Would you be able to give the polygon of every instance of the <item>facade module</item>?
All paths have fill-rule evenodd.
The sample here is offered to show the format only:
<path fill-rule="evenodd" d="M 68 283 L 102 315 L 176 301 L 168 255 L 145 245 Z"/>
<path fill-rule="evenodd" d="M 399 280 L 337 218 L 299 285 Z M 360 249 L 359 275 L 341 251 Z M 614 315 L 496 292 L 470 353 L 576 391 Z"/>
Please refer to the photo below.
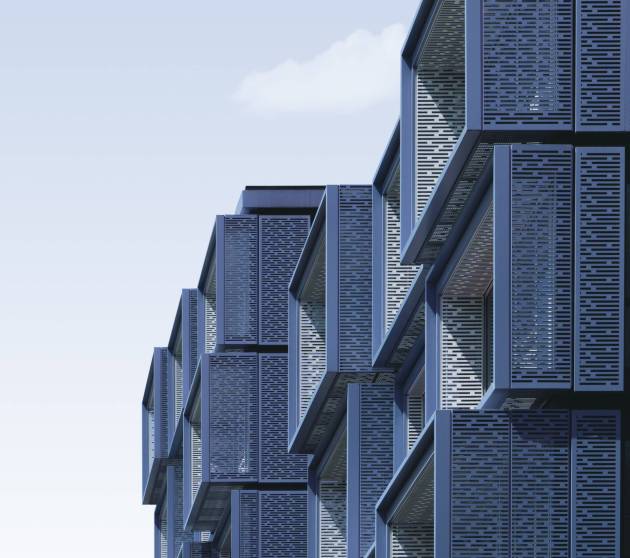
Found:
<path fill-rule="evenodd" d="M 168 346 L 154 350 L 143 400 L 143 503 L 156 505 L 156 556 L 279 557 L 329 558 L 630 557 L 630 403 L 625 350 L 625 216 L 630 136 L 630 1 L 622 0 L 422 0 L 401 55 L 401 114 L 371 184 L 299 188 L 246 188 L 235 215 L 218 217 L 198 287 L 183 290 Z"/>

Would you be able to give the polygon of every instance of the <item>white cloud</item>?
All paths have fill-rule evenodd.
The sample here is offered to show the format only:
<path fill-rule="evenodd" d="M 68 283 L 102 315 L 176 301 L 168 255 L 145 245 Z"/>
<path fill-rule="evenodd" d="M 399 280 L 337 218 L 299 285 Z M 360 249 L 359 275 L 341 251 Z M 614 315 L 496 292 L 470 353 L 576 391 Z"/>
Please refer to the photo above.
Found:
<path fill-rule="evenodd" d="M 254 72 L 243 79 L 235 95 L 236 99 L 252 110 L 263 113 L 296 112 L 354 112 L 363 110 L 385 100 L 397 99 L 399 93 L 400 51 L 405 35 L 404 25 L 395 24 L 387 27 L 377 34 L 364 30 L 357 30 L 344 39 L 335 43 L 309 60 L 300 62 L 290 59 L 267 71 Z"/>

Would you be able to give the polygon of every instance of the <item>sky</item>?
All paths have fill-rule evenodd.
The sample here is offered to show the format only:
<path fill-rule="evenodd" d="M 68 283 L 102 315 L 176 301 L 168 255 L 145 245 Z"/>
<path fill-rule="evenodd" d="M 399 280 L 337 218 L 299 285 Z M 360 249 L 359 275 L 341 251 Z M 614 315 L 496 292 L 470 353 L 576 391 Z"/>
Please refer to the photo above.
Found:
<path fill-rule="evenodd" d="M 153 507 L 141 505 L 140 405 L 153 347 L 167 344 L 181 289 L 196 286 L 215 215 L 233 212 L 241 189 L 248 184 L 370 183 L 399 111 L 399 53 L 419 0 L 383 2 L 351 0 L 218 2 L 211 0 L 0 0 L 0 453 L 0 552 L 4 557 L 150 557 L 153 551 Z"/>

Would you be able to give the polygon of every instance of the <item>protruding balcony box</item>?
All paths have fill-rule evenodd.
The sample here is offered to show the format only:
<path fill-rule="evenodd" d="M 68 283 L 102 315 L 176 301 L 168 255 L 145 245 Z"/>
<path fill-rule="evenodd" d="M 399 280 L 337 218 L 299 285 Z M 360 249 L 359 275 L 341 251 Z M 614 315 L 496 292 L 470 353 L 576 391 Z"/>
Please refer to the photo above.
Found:
<path fill-rule="evenodd" d="M 423 0 L 403 50 L 402 63 L 401 158 L 401 207 L 403 260 L 407 263 L 429 262 L 436 258 L 451 234 L 459 235 L 471 206 L 476 204 L 478 186 L 488 172 L 493 144 L 544 140 L 545 133 L 552 141 L 573 136 L 575 132 L 630 132 L 630 66 L 627 62 L 630 43 L 630 20 L 627 2 L 600 2 L 593 0 L 557 0 L 530 1 L 523 0 Z M 604 8 L 607 18 L 597 15 Z"/>
<path fill-rule="evenodd" d="M 376 555 L 382 558 L 408 556 L 511 556 L 517 550 L 520 555 L 620 555 L 620 476 L 621 469 L 620 412 L 612 410 L 593 411 L 527 410 L 520 411 L 438 411 L 426 428 L 382 495 L 376 507 L 377 536 Z"/>
<path fill-rule="evenodd" d="M 599 391 L 623 391 L 624 247 L 624 149 L 612 147 L 576 148 L 560 145 L 517 144 L 495 147 L 493 185 L 486 190 L 449 260 L 437 260 L 427 280 L 426 371 L 426 418 L 436 409 L 469 408 L 498 408 L 511 401 L 530 402 L 552 390 Z"/>
<path fill-rule="evenodd" d="M 198 314 L 200 303 L 200 292 L 196 289 L 183 289 L 179 302 L 168 346 L 168 368 L 169 432 L 169 456 L 173 458 L 181 455 L 182 433 L 182 419 L 183 407 L 189 393 L 198 358 Z"/>
<path fill-rule="evenodd" d="M 254 353 L 235 353 L 202 354 L 185 410 L 184 433 L 184 462 L 185 472 L 184 513 L 187 529 L 214 531 L 228 506 L 229 489 L 258 482 L 258 356 Z"/>
<path fill-rule="evenodd" d="M 287 306 L 286 288 L 305 241 L 310 225 L 309 214 L 281 214 L 265 215 L 248 214 L 218 216 L 199 283 L 203 303 L 200 309 L 200 326 L 204 332 L 204 352 L 220 351 L 227 348 L 251 349 L 257 345 L 283 347 L 287 345 Z M 302 208 L 304 212 L 312 208 Z"/>
<path fill-rule="evenodd" d="M 306 510 L 306 491 L 238 489 L 232 491 L 230 501 L 230 515 L 213 542 L 214 555 L 227 558 L 243 558 L 267 556 L 277 558 L 307 558 L 306 545 L 306 531 L 307 527 Z"/>
<path fill-rule="evenodd" d="M 229 505 L 228 499 L 230 489 L 261 483 L 287 486 L 306 482 L 306 456 L 288 454 L 286 450 L 287 410 L 287 356 L 283 353 L 234 353 L 206 354 L 202 356 L 186 407 L 184 427 L 185 499 L 187 525 L 190 529 L 214 531 Z"/>
<path fill-rule="evenodd" d="M 142 403 L 142 474 L 143 504 L 158 504 L 165 489 L 166 473 L 166 467 L 168 463 L 168 425 L 167 368 L 168 350 L 164 348 L 155 348 L 153 354 Z"/>
<path fill-rule="evenodd" d="M 374 506 L 393 473 L 393 416 L 392 411 L 394 388 L 391 383 L 349 384 L 347 392 L 347 411 L 326 449 L 314 456 L 309 466 L 309 542 L 309 556 L 363 556 L 374 541 Z"/>
<path fill-rule="evenodd" d="M 400 163 L 399 159 L 400 131 L 397 123 L 374 179 L 373 200 L 372 248 L 373 252 L 372 333 L 373 366 L 390 367 L 404 372 L 416 361 L 424 346 L 424 288 L 428 266 L 400 265 L 400 233 L 401 229 L 400 198 Z"/>
<path fill-rule="evenodd" d="M 335 425 L 344 409 L 346 398 L 345 387 L 350 382 L 370 381 L 374 376 L 371 354 L 372 240 L 372 194 L 370 186 L 328 186 L 291 281 L 289 291 L 289 426 L 290 451 L 297 453 L 313 453 L 320 442 L 334 431 Z"/>

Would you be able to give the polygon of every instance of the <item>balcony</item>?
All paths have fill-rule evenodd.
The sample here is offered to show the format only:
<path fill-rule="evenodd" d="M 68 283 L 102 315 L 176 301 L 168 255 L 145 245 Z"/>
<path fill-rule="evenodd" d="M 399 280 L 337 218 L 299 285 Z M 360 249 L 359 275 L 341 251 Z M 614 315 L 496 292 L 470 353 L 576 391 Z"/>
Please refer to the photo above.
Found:
<path fill-rule="evenodd" d="M 287 333 L 286 288 L 305 241 L 310 225 L 310 208 L 296 208 L 307 213 L 263 215 L 252 214 L 218 216 L 207 253 L 198 287 L 203 299 L 203 305 L 200 309 L 200 325 L 204 334 L 204 351 L 208 353 L 230 348 L 248 350 L 261 346 L 282 348 L 287 346 Z"/>
<path fill-rule="evenodd" d="M 610 8 L 610 19 L 586 17 L 593 9 L 589 2 L 578 3 L 576 23 L 571 0 L 549 0 L 533 3 L 522 0 L 423 0 L 403 51 L 402 76 L 401 153 L 402 201 L 401 205 L 403 261 L 407 263 L 427 263 L 437 258 L 452 234 L 459 235 L 459 228 L 478 199 L 478 190 L 487 175 L 493 144 L 523 141 L 541 141 L 546 133 L 548 141 L 572 141 L 575 132 L 600 131 L 629 131 L 628 95 L 622 95 L 629 70 L 623 65 L 621 52 L 629 45 L 620 4 Z M 607 46 L 597 39 L 602 36 L 611 37 Z M 580 38 L 573 53 L 573 36 Z M 575 36 L 574 25 L 580 26 L 580 33 Z M 577 93 L 574 103 L 573 80 Z"/>
<path fill-rule="evenodd" d="M 214 531 L 226 508 L 230 489 L 258 481 L 258 356 L 252 353 L 215 353 L 202 355 L 185 411 L 184 434 L 184 462 L 186 474 L 186 493 L 188 497 L 185 506 L 186 525 L 187 529 Z"/>
<path fill-rule="evenodd" d="M 614 555 L 619 552 L 619 492 L 615 486 L 620 472 L 619 411 L 603 411 L 527 410 L 523 411 L 438 411 L 426 428 L 384 492 L 377 505 L 377 531 L 376 552 L 378 556 L 441 556 L 453 553 L 459 556 L 508 555 L 514 547 L 527 556 L 569 554 L 569 534 L 573 533 L 573 543 L 586 555 L 595 555 L 605 548 Z M 588 514 L 583 512 L 585 501 L 590 501 Z M 596 524 L 589 520 L 597 516 Z"/>
<path fill-rule="evenodd" d="M 166 467 L 168 463 L 168 409 L 167 386 L 167 348 L 155 348 L 153 354 L 142 403 L 142 476 L 143 504 L 158 504 L 165 489 L 166 475 Z"/>
<path fill-rule="evenodd" d="M 185 512 L 187 528 L 214 532 L 228 509 L 230 490 L 259 484 L 285 486 L 299 486 L 306 481 L 306 457 L 289 455 L 286 450 L 287 408 L 287 356 L 282 353 L 269 353 L 263 354 L 234 352 L 206 354 L 202 356 L 185 409 L 184 433 L 185 495 Z"/>
<path fill-rule="evenodd" d="M 290 450 L 295 453 L 313 453 L 322 440 L 331 435 L 346 405 L 346 385 L 350 382 L 372 381 L 376 373 L 372 368 L 370 347 L 372 315 L 371 309 L 372 285 L 371 257 L 372 253 L 371 200 L 372 195 L 370 186 L 328 186 L 290 283 L 289 290 L 289 422 Z"/>

